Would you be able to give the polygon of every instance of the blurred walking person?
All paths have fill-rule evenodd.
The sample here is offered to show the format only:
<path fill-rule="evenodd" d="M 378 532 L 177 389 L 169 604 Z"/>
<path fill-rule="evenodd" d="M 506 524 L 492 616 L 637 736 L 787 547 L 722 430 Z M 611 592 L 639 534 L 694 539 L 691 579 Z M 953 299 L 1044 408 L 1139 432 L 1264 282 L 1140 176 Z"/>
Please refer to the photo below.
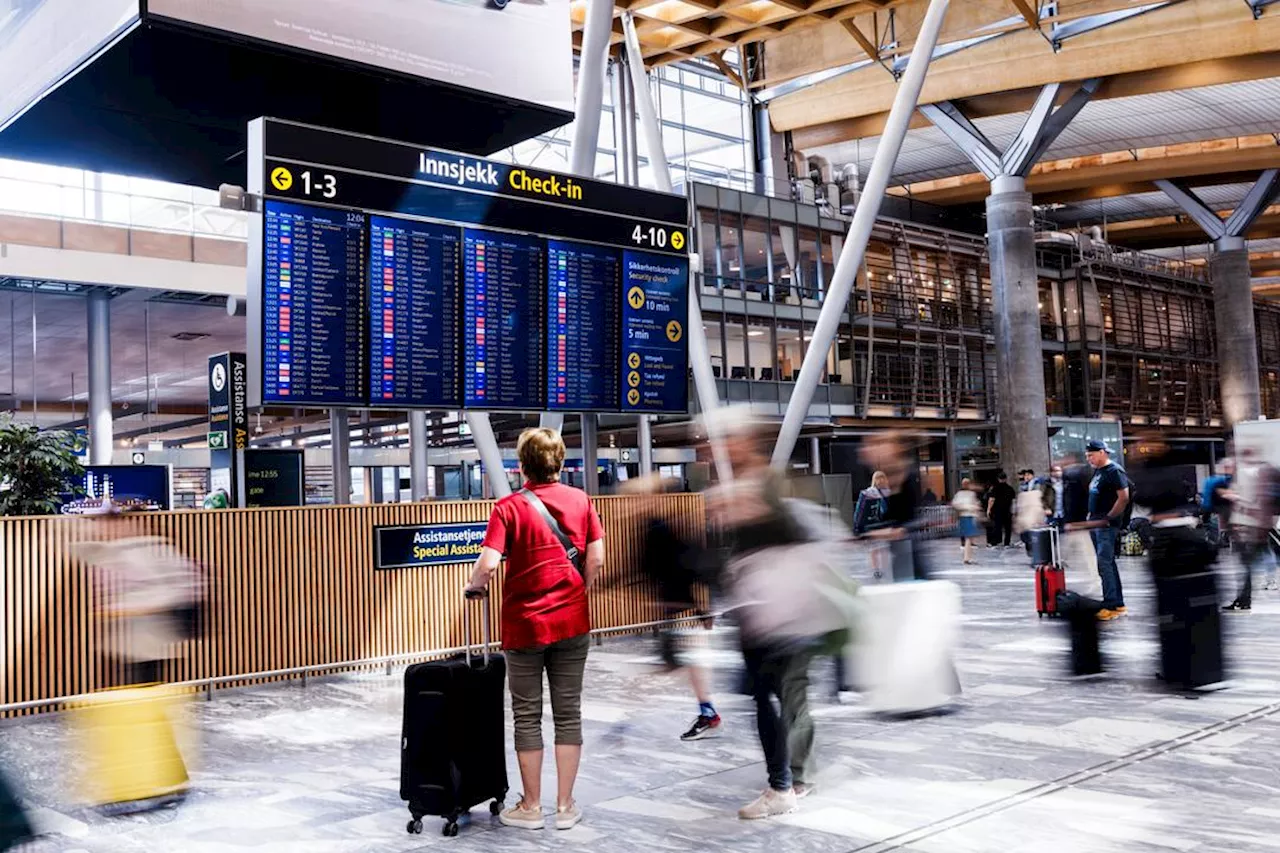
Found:
<path fill-rule="evenodd" d="M 20 803 L 15 792 L 11 789 L 3 774 L 0 774 L 0 853 L 13 849 L 33 839 L 34 832 Z"/>
<path fill-rule="evenodd" d="M 863 461 L 885 472 L 889 487 L 884 518 L 880 527 L 867 535 L 871 538 L 889 542 L 892 557 L 894 580 L 924 580 L 929 578 L 928 562 L 917 533 L 920 523 L 920 510 L 923 503 L 917 451 L 911 437 L 885 431 L 867 440 L 862 447 Z"/>
<path fill-rule="evenodd" d="M 814 732 L 808 705 L 808 665 L 816 650 L 815 639 L 836 626 L 822 617 L 817 579 L 821 553 L 800 551 L 807 537 L 799 521 L 785 507 L 782 476 L 769 466 L 768 433 L 760 426 L 740 417 L 736 412 L 723 411 L 717 414 L 726 422 L 721 430 L 735 479 L 708 492 L 707 505 L 713 519 L 723 530 L 727 544 L 726 580 L 739 618 L 747 684 L 756 706 L 757 731 L 765 759 L 769 786 L 759 797 L 738 811 L 741 819 L 760 819 L 795 811 L 798 801 L 813 790 L 810 774 Z"/>
<path fill-rule="evenodd" d="M 974 486 L 970 478 L 964 478 L 960 489 L 953 498 L 952 506 L 957 515 L 958 527 L 958 534 L 961 540 L 964 565 L 971 565 L 976 563 L 973 557 L 974 543 L 979 533 L 981 509 L 978 497 L 974 490 Z"/>
<path fill-rule="evenodd" d="M 989 521 L 988 547 L 996 547 L 1002 544 L 1006 548 L 1011 546 L 1013 527 L 1013 511 L 1017 493 L 1008 482 L 1008 476 L 1003 470 L 997 474 L 997 482 L 988 490 L 985 510 Z"/>
<path fill-rule="evenodd" d="M 658 496 L 665 491 L 675 491 L 680 483 L 653 475 L 626 481 L 620 491 L 634 498 L 633 519 L 642 532 L 644 544 L 640 563 L 641 573 L 661 611 L 665 621 L 690 613 L 707 616 L 697 601 L 696 586 L 703 581 L 714 587 L 709 550 L 700 543 L 681 536 L 662 512 Z M 682 741 L 692 741 L 719 735 L 723 721 L 714 706 L 710 687 L 710 675 L 707 670 L 679 652 L 677 631 L 665 625 L 659 635 L 661 660 L 669 672 L 682 671 L 688 678 L 698 705 L 698 714 L 689 729 L 680 736 Z"/>
<path fill-rule="evenodd" d="M 532 427 L 521 434 L 516 447 L 525 486 L 496 503 L 467 590 L 484 590 L 506 556 L 500 633 L 506 654 L 515 732 L 515 746 L 523 788 L 521 799 L 498 816 L 505 826 L 536 830 L 545 827 L 541 795 L 543 755 L 542 721 L 544 671 L 549 688 L 555 732 L 555 757 L 557 772 L 556 829 L 571 829 L 583 816 L 573 796 L 582 750 L 581 697 L 591 629 L 587 592 L 604 563 L 603 526 L 586 492 L 559 483 L 566 448 L 558 431 Z"/>
<path fill-rule="evenodd" d="M 106 624 L 106 669 L 110 690 L 100 695 L 78 714 L 88 729 L 88 749 L 95 769 L 90 783 L 95 801 L 108 813 L 128 813 L 162 807 L 184 798 L 188 785 L 188 772 L 179 751 L 169 707 L 172 703 L 160 684 L 167 680 L 167 670 L 178 643 L 194 638 L 195 624 L 203 603 L 198 568 L 163 537 L 140 535 L 128 516 L 106 500 L 96 516 L 95 531 L 99 539 L 79 543 L 75 550 L 92 567 L 102 603 L 99 616 Z"/>
<path fill-rule="evenodd" d="M 1251 610 L 1252 600 L 1253 572 L 1257 569 L 1264 571 L 1264 589 L 1273 589 L 1276 584 L 1276 561 L 1268 542 L 1269 533 L 1274 529 L 1277 514 L 1280 513 L 1280 474 L 1275 467 L 1260 458 L 1253 447 L 1243 447 L 1238 454 L 1234 484 L 1224 495 L 1231 504 L 1231 534 L 1233 547 L 1237 549 L 1243 566 L 1243 578 L 1239 593 L 1233 602 L 1224 609 L 1229 612 L 1246 612 Z"/>

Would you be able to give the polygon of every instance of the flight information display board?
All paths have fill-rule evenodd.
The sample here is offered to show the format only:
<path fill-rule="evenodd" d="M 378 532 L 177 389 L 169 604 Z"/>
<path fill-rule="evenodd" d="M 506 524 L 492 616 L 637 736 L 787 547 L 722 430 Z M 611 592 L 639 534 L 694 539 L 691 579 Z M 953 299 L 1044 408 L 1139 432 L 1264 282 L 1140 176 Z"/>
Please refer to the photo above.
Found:
<path fill-rule="evenodd" d="M 626 377 L 622 408 L 626 412 L 652 413 L 676 410 L 686 405 L 688 360 L 685 330 L 688 314 L 688 265 L 665 256 L 642 252 L 629 251 L 624 253 L 623 283 L 625 302 L 622 312 L 623 355 Z"/>
<path fill-rule="evenodd" d="M 605 247 L 551 240 L 547 242 L 548 280 L 546 359 L 547 391 L 545 409 L 584 412 L 618 410 L 619 366 L 618 316 L 620 303 L 621 271 L 621 251 Z"/>
<path fill-rule="evenodd" d="M 380 216 L 369 217 L 370 252 L 369 276 L 371 356 L 369 360 L 371 404 L 409 407 L 458 408 L 459 371 L 457 337 L 461 244 L 458 228 Z"/>
<path fill-rule="evenodd" d="M 672 413 L 687 412 L 688 204 L 684 198 L 402 143 L 260 118 L 249 124 L 249 194 L 262 196 L 260 227 L 250 228 L 248 316 L 249 405 L 308 405 L 426 409 Z"/>
<path fill-rule="evenodd" d="M 492 408 L 533 411 L 540 408 L 541 368 L 540 323 L 543 299 L 543 242 L 535 238 L 476 229 L 464 229 L 464 335 L 465 406 L 469 408 Z"/>
<path fill-rule="evenodd" d="M 345 211 L 267 201 L 264 212 L 263 294 L 262 299 L 264 336 L 262 345 L 263 401 L 268 403 L 364 406 L 367 398 L 363 373 L 364 328 L 363 287 L 365 239 L 363 215 Z"/>

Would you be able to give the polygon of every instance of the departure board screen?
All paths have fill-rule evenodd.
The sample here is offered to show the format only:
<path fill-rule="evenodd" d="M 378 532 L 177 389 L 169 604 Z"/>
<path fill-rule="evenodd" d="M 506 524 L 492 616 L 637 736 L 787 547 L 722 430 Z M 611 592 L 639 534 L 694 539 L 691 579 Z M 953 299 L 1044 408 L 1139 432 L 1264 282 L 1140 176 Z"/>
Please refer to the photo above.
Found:
<path fill-rule="evenodd" d="M 688 312 L 688 263 L 682 259 L 645 252 L 625 251 L 623 258 L 622 352 L 625 377 L 622 410 L 626 412 L 676 412 L 687 410 L 687 379 L 688 363 L 685 334 Z"/>
<path fill-rule="evenodd" d="M 458 324 L 461 235 L 458 227 L 371 215 L 369 222 L 370 376 L 370 404 L 374 406 L 396 406 L 426 408 L 458 408 L 459 402 Z"/>
<path fill-rule="evenodd" d="M 248 123 L 246 209 L 252 210 L 247 269 L 246 404 L 249 408 L 306 406 L 421 410 L 543 411 L 672 414 L 688 412 L 689 199 L 683 197 L 408 143 L 261 117 Z"/>
<path fill-rule="evenodd" d="M 469 408 L 525 411 L 538 410 L 542 404 L 542 318 L 544 287 L 544 242 L 537 238 L 468 228 L 463 230 L 464 305 L 463 342 L 464 405 Z"/>
<path fill-rule="evenodd" d="M 546 358 L 547 395 L 544 407 L 550 410 L 585 411 L 617 411 L 619 404 L 619 360 L 618 323 L 621 281 L 621 251 L 606 247 L 551 240 L 547 243 L 547 335 Z"/>
<path fill-rule="evenodd" d="M 364 370 L 365 329 L 364 310 L 365 235 L 363 214 L 267 200 L 264 209 L 264 246 L 262 274 L 262 345 L 263 401 L 269 403 L 364 406 L 367 398 Z"/>

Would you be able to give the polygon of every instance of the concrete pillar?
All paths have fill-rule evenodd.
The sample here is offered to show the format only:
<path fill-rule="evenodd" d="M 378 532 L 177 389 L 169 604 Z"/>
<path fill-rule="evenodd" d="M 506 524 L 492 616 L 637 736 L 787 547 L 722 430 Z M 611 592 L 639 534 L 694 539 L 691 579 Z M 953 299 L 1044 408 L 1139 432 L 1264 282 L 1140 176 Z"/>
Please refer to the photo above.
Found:
<path fill-rule="evenodd" d="M 1220 385 L 1224 418 L 1227 425 L 1259 418 L 1261 413 L 1259 369 L 1249 255 L 1244 239 L 1239 237 L 1224 237 L 1215 242 L 1210 270 L 1214 291 Z"/>
<path fill-rule="evenodd" d="M 1040 473 L 1048 469 L 1050 462 L 1038 301 L 1038 284 L 1031 194 L 1026 191 L 1024 178 L 1000 176 L 992 182 L 992 192 L 986 203 L 994 324 L 999 426 L 1002 467 L 1008 472 L 1028 467 Z"/>
<path fill-rule="evenodd" d="M 330 410 L 331 460 L 334 502 L 337 506 L 351 503 L 351 478 L 349 456 L 350 442 L 349 411 L 345 408 L 334 408 Z"/>
<path fill-rule="evenodd" d="M 597 416 L 593 414 L 582 414 L 581 419 L 581 439 L 583 459 L 584 483 L 585 492 L 590 495 L 599 494 L 598 453 L 598 433 Z"/>
<path fill-rule="evenodd" d="M 89 295 L 87 311 L 88 337 L 89 462 L 94 465 L 108 465 L 112 462 L 113 440 L 110 317 L 110 296 L 106 291 L 96 290 Z"/>
<path fill-rule="evenodd" d="M 410 459 L 410 475 L 411 497 L 414 502 L 426 500 L 429 494 L 428 473 L 429 468 L 427 415 L 426 411 L 409 411 Z"/>

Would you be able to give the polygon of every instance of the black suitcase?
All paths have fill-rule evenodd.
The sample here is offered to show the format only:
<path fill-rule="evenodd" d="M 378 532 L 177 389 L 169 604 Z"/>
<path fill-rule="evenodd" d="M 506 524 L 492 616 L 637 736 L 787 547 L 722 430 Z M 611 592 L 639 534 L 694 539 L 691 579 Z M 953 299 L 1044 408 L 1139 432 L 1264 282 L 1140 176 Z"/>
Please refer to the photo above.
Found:
<path fill-rule="evenodd" d="M 1183 575 L 1158 577 L 1156 581 L 1158 620 L 1161 647 L 1162 677 L 1169 685 L 1191 690 L 1222 682 L 1225 677 L 1216 575 L 1211 571 Z"/>
<path fill-rule="evenodd" d="M 408 803 L 411 819 L 406 827 L 410 834 L 422 833 L 422 817 L 434 814 L 445 818 L 442 835 L 456 836 L 459 817 L 489 799 L 491 814 L 500 814 L 508 788 L 504 727 L 505 656 L 488 651 L 491 639 L 487 593 L 482 597 L 484 654 L 474 656 L 470 647 L 470 602 L 464 604 L 464 640 L 469 644 L 465 653 L 448 659 L 409 666 L 405 674 L 404 716 L 402 725 L 400 795 Z"/>

